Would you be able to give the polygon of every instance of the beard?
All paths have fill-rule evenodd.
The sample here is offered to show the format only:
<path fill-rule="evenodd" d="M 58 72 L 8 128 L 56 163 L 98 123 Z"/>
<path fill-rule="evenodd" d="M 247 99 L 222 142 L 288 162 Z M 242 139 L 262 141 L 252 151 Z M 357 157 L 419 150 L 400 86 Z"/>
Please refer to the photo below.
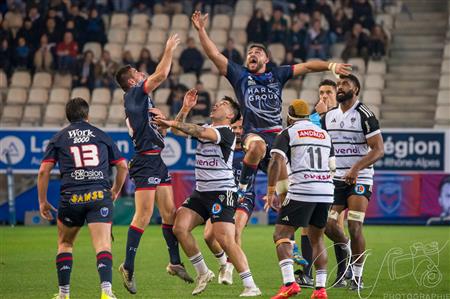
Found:
<path fill-rule="evenodd" d="M 336 99 L 338 103 L 342 103 L 352 99 L 354 96 L 354 94 L 352 90 L 349 91 L 345 93 L 338 92 L 337 96 L 336 94 Z"/>

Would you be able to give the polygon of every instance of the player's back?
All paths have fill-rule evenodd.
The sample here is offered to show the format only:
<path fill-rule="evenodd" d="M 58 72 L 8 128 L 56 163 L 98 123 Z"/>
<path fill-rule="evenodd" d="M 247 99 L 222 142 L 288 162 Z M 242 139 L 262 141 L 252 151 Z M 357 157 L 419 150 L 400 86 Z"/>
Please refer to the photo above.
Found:
<path fill-rule="evenodd" d="M 71 124 L 59 132 L 50 140 L 46 153 L 43 161 L 58 162 L 61 175 L 61 191 L 90 190 L 88 189 L 99 188 L 110 189 L 111 185 L 109 178 L 111 174 L 110 165 L 115 163 L 121 159 L 120 153 L 110 137 L 106 133 L 85 121 L 71 122 Z"/>
<path fill-rule="evenodd" d="M 334 156 L 330 137 L 327 132 L 309 121 L 299 121 L 284 130 L 289 134 L 289 141 L 290 153 L 288 156 L 291 170 L 289 180 L 290 182 L 289 187 L 288 196 L 297 198 L 302 201 L 327 202 L 331 202 L 334 188 L 329 166 L 329 161 L 330 157 Z"/>

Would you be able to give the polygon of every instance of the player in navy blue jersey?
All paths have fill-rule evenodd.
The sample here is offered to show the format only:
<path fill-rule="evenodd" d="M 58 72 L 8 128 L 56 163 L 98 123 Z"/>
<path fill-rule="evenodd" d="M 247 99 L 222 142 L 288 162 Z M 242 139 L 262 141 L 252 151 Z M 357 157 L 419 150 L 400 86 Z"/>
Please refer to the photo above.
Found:
<path fill-rule="evenodd" d="M 128 232 L 125 262 L 119 267 L 125 286 L 130 293 L 136 293 L 134 274 L 135 257 L 141 237 L 151 218 L 155 201 L 156 200 L 162 219 L 162 225 L 163 235 L 166 241 L 171 261 L 167 267 L 167 272 L 172 275 L 176 275 L 188 282 L 193 282 L 192 278 L 188 275 L 180 259 L 178 242 L 172 230 L 175 216 L 175 209 L 170 174 L 161 157 L 161 152 L 164 147 L 164 132 L 152 121 L 156 115 L 162 116 L 161 111 L 156 108 L 150 94 L 154 90 L 166 79 L 170 71 L 173 54 L 179 43 L 179 39 L 176 34 L 169 37 L 163 56 L 154 73 L 148 76 L 130 66 L 125 66 L 119 69 L 116 75 L 116 81 L 125 92 L 124 96 L 125 118 L 135 149 L 135 154 L 129 164 L 130 170 L 130 176 L 136 185 L 135 198 L 135 213 Z"/>
<path fill-rule="evenodd" d="M 267 66 L 269 55 L 264 45 L 258 44 L 249 45 L 245 67 L 228 60 L 217 48 L 208 36 L 206 30 L 208 15 L 203 15 L 197 10 L 192 16 L 192 24 L 198 31 L 201 44 L 206 54 L 217 67 L 221 75 L 225 76 L 233 87 L 240 104 L 243 116 L 243 147 L 246 152 L 243 162 L 238 193 L 243 196 L 251 179 L 257 171 L 258 167 L 265 172 L 270 158 L 269 152 L 276 135 L 282 130 L 282 120 L 281 116 L 282 106 L 282 89 L 287 80 L 300 75 L 304 75 L 311 72 L 319 72 L 331 70 L 335 74 L 349 74 L 351 70 L 351 65 L 316 60 L 298 64 L 282 66 L 270 69 Z M 287 190 L 287 173 L 283 173 L 280 177 L 280 189 Z"/>
<path fill-rule="evenodd" d="M 99 273 L 102 292 L 101 299 L 108 299 L 116 298 L 112 292 L 112 265 L 111 242 L 111 228 L 113 216 L 113 202 L 117 197 L 123 185 L 128 169 L 125 160 L 111 138 L 101 130 L 88 123 L 89 104 L 81 98 L 73 98 L 66 105 L 66 115 L 70 124 L 52 137 L 46 149 L 39 171 L 37 184 L 40 210 L 42 217 L 48 220 L 53 220 L 52 212 L 57 210 L 47 201 L 47 193 L 51 170 L 58 162 L 61 176 L 61 188 L 59 206 L 57 212 L 58 242 L 58 250 L 56 261 L 59 289 L 56 299 L 68 299 L 70 295 L 70 276 L 72 268 L 73 259 L 72 255 L 73 245 L 80 228 L 87 222 L 91 235 L 92 241 L 97 257 L 97 268 Z M 111 172 L 111 166 L 116 166 L 117 173 L 112 187 L 110 182 Z"/>

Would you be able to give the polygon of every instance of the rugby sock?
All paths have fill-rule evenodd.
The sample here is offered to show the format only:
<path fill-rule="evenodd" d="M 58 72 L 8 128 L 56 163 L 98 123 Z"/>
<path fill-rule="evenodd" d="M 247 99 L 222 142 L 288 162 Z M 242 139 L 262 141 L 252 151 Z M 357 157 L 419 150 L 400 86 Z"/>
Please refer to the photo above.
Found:
<path fill-rule="evenodd" d="M 279 265 L 281 269 L 283 280 L 283 284 L 285 285 L 289 285 L 287 284 L 291 283 L 295 282 L 294 269 L 293 263 L 294 265 L 294 263 L 292 259 L 284 259 L 279 262 Z"/>
<path fill-rule="evenodd" d="M 99 274 L 101 286 L 103 290 L 107 291 L 111 291 L 112 275 L 112 264 L 113 266 L 112 256 L 111 252 L 107 251 L 101 251 L 96 255 L 97 261 L 97 269 Z"/>
<path fill-rule="evenodd" d="M 65 252 L 63 253 L 59 253 L 56 257 L 56 265 L 58 278 L 59 292 L 61 294 L 67 294 L 67 296 L 70 292 L 70 278 L 72 267 L 73 262 L 73 258 L 72 253 Z"/>
<path fill-rule="evenodd" d="M 315 285 L 316 289 L 324 288 L 326 283 L 327 275 L 327 270 L 325 269 L 321 269 L 323 270 L 316 270 L 316 280 Z"/>
<path fill-rule="evenodd" d="M 181 264 L 181 261 L 179 251 L 178 241 L 173 232 L 173 225 L 166 224 L 162 224 L 162 232 L 168 248 L 170 258 L 170 262 L 172 265 L 176 265 Z"/>
<path fill-rule="evenodd" d="M 357 281 L 358 283 L 358 277 L 359 279 L 362 275 L 363 271 L 363 263 L 354 263 L 353 267 L 353 271 L 355 278 Z"/>
<path fill-rule="evenodd" d="M 208 272 L 208 268 L 200 251 L 199 253 L 191 257 L 189 257 L 189 259 L 194 267 L 198 275 L 202 275 Z"/>
<path fill-rule="evenodd" d="M 312 275 L 311 268 L 313 263 L 312 260 L 312 249 L 310 241 L 307 235 L 302 235 L 301 238 L 301 249 L 303 258 L 308 262 L 308 266 L 305 266 L 304 268 L 304 272 L 307 276 L 312 277 Z"/>
<path fill-rule="evenodd" d="M 250 270 L 249 270 L 239 273 L 241 279 L 242 279 L 244 287 L 247 288 L 256 288 L 256 286 L 251 273 Z"/>
<path fill-rule="evenodd" d="M 133 275 L 135 258 L 138 246 L 142 235 L 144 231 L 144 230 L 134 226 L 130 225 L 128 232 L 127 242 L 126 249 L 126 255 L 124 264 L 124 268 L 129 272 L 131 278 Z"/>
<path fill-rule="evenodd" d="M 256 175 L 258 169 L 258 165 L 256 164 L 249 164 L 244 160 L 243 162 L 240 179 L 239 183 L 239 187 L 242 191 L 246 191 L 247 186 L 254 175 Z"/>
<path fill-rule="evenodd" d="M 224 251 L 221 252 L 217 254 L 214 254 L 220 266 L 222 266 L 226 265 L 227 261 L 227 257 Z"/>
<path fill-rule="evenodd" d="M 347 256 L 345 251 L 340 245 L 336 244 L 334 244 L 334 249 L 336 258 L 337 266 L 337 274 L 338 276 L 342 276 L 346 270 L 346 258 Z"/>

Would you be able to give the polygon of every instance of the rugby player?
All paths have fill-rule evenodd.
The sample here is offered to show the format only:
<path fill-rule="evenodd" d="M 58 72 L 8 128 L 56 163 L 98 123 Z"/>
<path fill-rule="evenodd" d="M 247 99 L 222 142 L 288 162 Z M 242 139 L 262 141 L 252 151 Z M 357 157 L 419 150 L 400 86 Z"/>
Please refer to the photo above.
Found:
<path fill-rule="evenodd" d="M 271 151 L 272 158 L 269 165 L 266 209 L 271 208 L 279 210 L 278 216 L 273 237 L 275 244 L 283 279 L 283 284 L 278 292 L 272 299 L 288 298 L 299 293 L 301 289 L 295 280 L 293 266 L 291 237 L 299 227 L 308 227 L 307 231 L 313 252 L 312 256 L 316 270 L 315 290 L 310 298 L 327 298 L 325 287 L 327 272 L 327 255 L 323 237 L 329 209 L 333 201 L 333 193 L 334 187 L 331 175 L 332 168 L 334 164 L 334 154 L 330 136 L 322 129 L 310 122 L 307 102 L 300 100 L 294 100 L 288 109 L 288 117 L 290 126 L 281 132 L 277 137 Z M 290 165 L 291 171 L 289 177 L 289 183 L 288 192 L 280 207 L 280 202 L 275 193 L 280 170 L 284 167 L 287 160 Z"/>
<path fill-rule="evenodd" d="M 373 177 L 373 164 L 384 155 L 384 147 L 378 120 L 366 105 L 362 104 L 358 99 L 361 88 L 359 81 L 355 75 L 341 76 L 337 83 L 337 100 L 339 106 L 327 112 L 322 119 L 322 127 L 330 134 L 336 154 L 336 173 L 334 177 L 335 191 L 333 205 L 329 214 L 326 230 L 326 235 L 336 243 L 345 244 L 349 242 L 342 228 L 337 222 L 338 216 L 343 210 L 348 209 L 348 226 L 351 243 L 353 277 L 349 287 L 353 290 L 359 290 L 363 288 L 362 276 L 364 261 L 365 241 L 362 230 L 366 210 L 372 193 Z"/>
<path fill-rule="evenodd" d="M 244 289 L 240 296 L 248 297 L 261 295 L 261 291 L 255 284 L 249 268 L 246 256 L 235 240 L 235 226 L 234 217 L 237 201 L 236 186 L 233 174 L 232 164 L 236 138 L 231 129 L 230 125 L 240 118 L 239 105 L 230 98 L 225 96 L 214 105 L 210 114 L 212 124 L 200 126 L 183 122 L 188 114 L 197 101 L 197 92 L 194 88 L 185 95 L 182 108 L 176 120 L 171 121 L 158 118 L 157 124 L 164 127 L 172 127 L 175 134 L 182 136 L 192 136 L 198 140 L 195 171 L 196 185 L 195 190 L 179 209 L 175 218 L 174 231 L 183 248 L 193 265 L 197 273 L 196 286 L 191 294 L 196 295 L 204 291 L 207 285 L 216 275 L 208 268 L 199 249 L 196 241 L 192 234 L 192 230 L 209 219 L 211 219 L 213 235 L 238 271 L 240 276 L 243 281 Z"/>
<path fill-rule="evenodd" d="M 170 261 L 166 269 L 169 274 L 178 276 L 187 282 L 193 282 L 192 278 L 188 275 L 181 261 L 179 253 L 178 242 L 173 232 L 173 224 L 175 216 L 175 208 L 170 174 L 161 157 L 161 152 L 164 147 L 164 132 L 160 132 L 158 126 L 151 122 L 156 115 L 162 116 L 161 112 L 156 108 L 149 94 L 166 80 L 170 70 L 173 54 L 180 41 L 176 34 L 169 37 L 162 57 L 154 73 L 149 76 L 128 65 L 120 68 L 116 75 L 116 80 L 119 86 L 125 91 L 124 102 L 126 121 L 135 149 L 135 154 L 129 164 L 130 170 L 130 176 L 136 185 L 135 198 L 135 212 L 128 231 L 125 261 L 119 267 L 125 287 L 130 293 L 135 294 L 136 290 L 134 271 L 135 258 L 141 237 L 151 218 L 155 201 L 156 200 L 162 219 L 162 231 L 169 251 Z"/>
<path fill-rule="evenodd" d="M 282 129 L 282 120 L 281 116 L 282 106 L 282 99 L 281 95 L 284 84 L 293 77 L 313 72 L 321 72 L 331 70 L 335 75 L 340 74 L 348 75 L 351 71 L 351 65 L 347 64 L 328 62 L 316 60 L 293 65 L 289 65 L 268 69 L 269 55 L 265 47 L 259 43 L 250 45 L 247 52 L 246 67 L 237 64 L 228 59 L 219 51 L 206 32 L 207 14 L 202 15 L 199 11 L 195 11 L 192 16 L 192 22 L 198 33 L 201 44 L 206 54 L 216 66 L 221 74 L 227 78 L 234 90 L 241 106 L 243 117 L 243 147 L 246 152 L 243 162 L 238 189 L 238 196 L 243 197 L 250 181 L 259 168 L 265 172 L 270 158 L 269 152 L 274 139 Z M 284 167 L 280 179 L 280 191 L 287 188 L 287 174 Z"/>
<path fill-rule="evenodd" d="M 101 293 L 101 299 L 111 299 L 116 298 L 112 291 L 112 265 L 111 242 L 111 228 L 113 216 L 113 202 L 118 196 L 122 187 L 128 171 L 126 162 L 112 139 L 105 133 L 88 122 L 89 106 L 83 98 L 73 98 L 66 103 L 66 116 L 70 124 L 52 137 L 46 149 L 39 171 L 37 184 L 38 188 L 39 205 L 41 216 L 48 220 L 53 220 L 52 211 L 57 211 L 58 245 L 56 263 L 59 291 L 54 299 L 68 299 L 70 295 L 70 277 L 72 269 L 73 259 L 72 252 L 75 239 L 81 227 L 87 222 L 97 259 L 97 269 L 100 277 Z M 61 190 L 58 211 L 47 200 L 48 185 L 51 171 L 58 162 L 61 178 Z M 115 166 L 118 170 L 112 187 L 110 184 L 111 166 Z"/>

